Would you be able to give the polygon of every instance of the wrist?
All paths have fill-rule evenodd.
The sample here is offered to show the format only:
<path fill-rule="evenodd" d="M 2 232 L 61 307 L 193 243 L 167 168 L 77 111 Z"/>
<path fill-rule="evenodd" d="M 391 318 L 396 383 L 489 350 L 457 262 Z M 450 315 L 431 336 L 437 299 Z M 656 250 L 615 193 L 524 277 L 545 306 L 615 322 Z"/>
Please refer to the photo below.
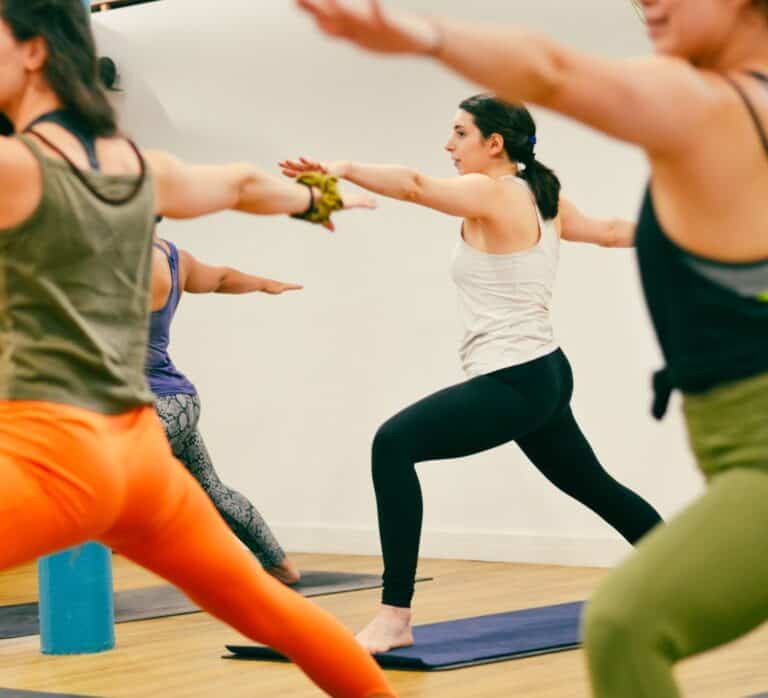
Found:
<path fill-rule="evenodd" d="M 350 174 L 352 169 L 353 163 L 349 161 L 339 161 L 334 164 L 330 171 L 330 174 L 340 179 L 347 179 Z"/>
<path fill-rule="evenodd" d="M 445 43 L 445 29 L 438 18 L 425 17 L 424 21 L 428 30 L 425 34 L 425 46 L 422 52 L 424 55 L 435 58 L 439 58 Z"/>

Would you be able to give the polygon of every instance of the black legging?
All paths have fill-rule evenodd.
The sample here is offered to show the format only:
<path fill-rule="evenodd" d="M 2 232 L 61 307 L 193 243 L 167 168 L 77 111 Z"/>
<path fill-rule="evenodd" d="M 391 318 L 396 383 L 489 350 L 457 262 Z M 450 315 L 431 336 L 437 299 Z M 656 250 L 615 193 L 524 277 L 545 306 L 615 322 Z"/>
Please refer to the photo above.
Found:
<path fill-rule="evenodd" d="M 647 502 L 612 478 L 602 467 L 576 422 L 570 409 L 573 381 L 570 365 L 562 351 L 558 350 L 540 359 L 474 378 L 431 395 L 403 410 L 382 425 L 375 436 L 372 449 L 373 477 L 377 500 L 380 535 L 385 567 L 384 575 L 383 604 L 409 608 L 413 594 L 422 520 L 422 495 L 414 464 L 425 461 L 457 458 L 477 453 L 515 440 L 531 462 L 556 486 L 594 511 L 633 544 L 662 519 Z"/>

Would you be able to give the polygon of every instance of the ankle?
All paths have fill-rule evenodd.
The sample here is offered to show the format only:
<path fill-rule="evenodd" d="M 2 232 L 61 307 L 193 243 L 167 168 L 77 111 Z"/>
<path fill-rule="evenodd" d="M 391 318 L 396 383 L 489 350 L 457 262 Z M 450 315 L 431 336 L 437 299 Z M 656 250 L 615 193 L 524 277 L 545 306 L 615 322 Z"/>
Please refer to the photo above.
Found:
<path fill-rule="evenodd" d="M 410 622 L 412 615 L 411 607 L 401 607 L 382 604 L 380 611 L 380 615 L 381 615 L 388 619 L 401 621 Z"/>

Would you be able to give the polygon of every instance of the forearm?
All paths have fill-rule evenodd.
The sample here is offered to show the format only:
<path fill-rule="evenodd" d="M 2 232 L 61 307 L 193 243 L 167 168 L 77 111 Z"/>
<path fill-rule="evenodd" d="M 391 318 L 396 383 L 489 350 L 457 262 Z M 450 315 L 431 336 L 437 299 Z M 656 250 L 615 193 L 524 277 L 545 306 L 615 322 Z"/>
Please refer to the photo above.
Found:
<path fill-rule="evenodd" d="M 339 176 L 369 191 L 391 198 L 407 201 L 415 201 L 418 197 L 421 175 L 416 171 L 406 167 L 394 165 L 375 165 L 352 162 L 344 162 L 340 169 Z"/>
<path fill-rule="evenodd" d="M 264 278 L 245 273 L 233 268 L 223 267 L 222 272 L 218 287 L 215 289 L 215 293 L 232 294 L 241 294 L 264 291 L 267 287 L 269 280 Z"/>
<path fill-rule="evenodd" d="M 269 175 L 255 168 L 248 167 L 240 172 L 237 184 L 237 200 L 233 208 L 244 212 L 268 215 L 273 214 L 294 214 L 306 211 L 310 203 L 310 194 L 308 188 L 301 184 Z"/>

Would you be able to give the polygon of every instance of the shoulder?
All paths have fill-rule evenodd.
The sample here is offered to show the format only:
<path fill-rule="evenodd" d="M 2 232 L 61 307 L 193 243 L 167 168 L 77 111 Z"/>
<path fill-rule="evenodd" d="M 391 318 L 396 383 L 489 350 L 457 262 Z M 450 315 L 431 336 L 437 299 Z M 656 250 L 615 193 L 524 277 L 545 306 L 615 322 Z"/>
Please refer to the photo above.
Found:
<path fill-rule="evenodd" d="M 189 251 L 177 247 L 178 262 L 180 283 L 181 288 L 184 288 L 187 279 L 197 263 L 196 259 Z"/>
<path fill-rule="evenodd" d="M 514 176 L 495 178 L 479 172 L 458 176 L 458 185 L 467 191 L 471 191 L 490 200 L 502 200 L 508 203 L 512 200 L 529 201 L 531 194 L 526 182 L 519 178 Z"/>
<path fill-rule="evenodd" d="M 17 177 L 26 170 L 31 171 L 37 170 L 37 160 L 31 148 L 20 139 L 15 137 L 0 137 L 0 175 L 8 179 Z"/>

